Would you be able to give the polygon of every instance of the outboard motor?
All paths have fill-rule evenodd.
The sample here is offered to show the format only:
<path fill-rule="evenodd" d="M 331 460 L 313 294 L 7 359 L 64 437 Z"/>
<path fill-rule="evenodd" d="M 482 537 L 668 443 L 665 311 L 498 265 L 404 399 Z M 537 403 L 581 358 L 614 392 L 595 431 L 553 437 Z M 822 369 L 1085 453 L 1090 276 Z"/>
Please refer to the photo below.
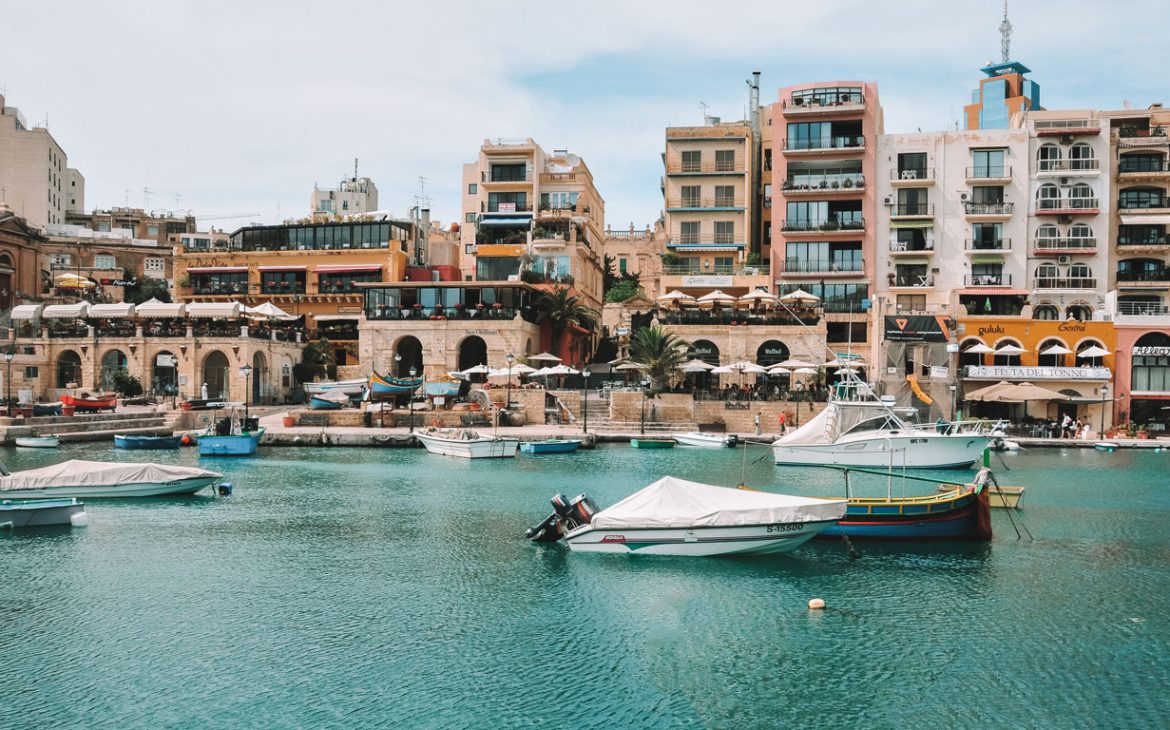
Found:
<path fill-rule="evenodd" d="M 556 494 L 550 499 L 554 512 L 539 524 L 528 529 L 525 534 L 526 539 L 539 542 L 555 542 L 569 532 L 583 525 L 588 525 L 599 510 L 596 504 L 583 493 L 570 500 L 563 494 Z"/>
<path fill-rule="evenodd" d="M 572 524 L 572 529 L 589 524 L 595 514 L 599 511 L 597 506 L 586 494 L 582 493 L 574 498 L 569 504 L 570 512 L 570 517 L 568 521 Z"/>
<path fill-rule="evenodd" d="M 725 442 L 726 446 L 730 448 L 736 448 L 739 442 L 738 434 L 731 434 L 726 437 Z"/>
<path fill-rule="evenodd" d="M 537 525 L 527 529 L 525 535 L 526 539 L 537 542 L 556 542 L 561 536 L 558 516 L 554 513 L 549 515 L 546 519 Z"/>

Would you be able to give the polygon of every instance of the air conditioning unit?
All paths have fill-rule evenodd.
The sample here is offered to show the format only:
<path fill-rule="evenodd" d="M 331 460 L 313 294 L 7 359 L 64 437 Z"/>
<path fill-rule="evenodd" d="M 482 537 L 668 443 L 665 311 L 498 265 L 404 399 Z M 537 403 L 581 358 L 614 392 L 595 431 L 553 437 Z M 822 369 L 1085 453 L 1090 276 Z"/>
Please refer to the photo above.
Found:
<path fill-rule="evenodd" d="M 960 200 L 963 201 L 967 201 L 969 197 L 968 193 L 964 192 L 960 194 Z"/>
<path fill-rule="evenodd" d="M 886 196 L 884 199 L 884 204 L 888 206 L 893 204 L 893 200 L 892 196 Z"/>
<path fill-rule="evenodd" d="M 1059 255 L 1057 259 L 1058 264 L 1066 265 L 1071 264 L 1072 260 L 1072 255 Z"/>

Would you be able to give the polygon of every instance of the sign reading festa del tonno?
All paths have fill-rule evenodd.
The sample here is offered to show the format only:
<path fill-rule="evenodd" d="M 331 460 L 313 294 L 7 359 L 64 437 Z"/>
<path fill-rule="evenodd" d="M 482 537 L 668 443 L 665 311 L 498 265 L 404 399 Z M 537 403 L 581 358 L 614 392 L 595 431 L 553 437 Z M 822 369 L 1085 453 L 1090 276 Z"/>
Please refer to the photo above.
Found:
<path fill-rule="evenodd" d="M 1110 380 L 1112 376 L 1110 369 L 1105 367 L 1066 367 L 1044 366 L 966 366 L 964 373 L 966 378 L 980 380 L 1033 381 L 1037 380 L 1056 381 L 1085 381 Z"/>

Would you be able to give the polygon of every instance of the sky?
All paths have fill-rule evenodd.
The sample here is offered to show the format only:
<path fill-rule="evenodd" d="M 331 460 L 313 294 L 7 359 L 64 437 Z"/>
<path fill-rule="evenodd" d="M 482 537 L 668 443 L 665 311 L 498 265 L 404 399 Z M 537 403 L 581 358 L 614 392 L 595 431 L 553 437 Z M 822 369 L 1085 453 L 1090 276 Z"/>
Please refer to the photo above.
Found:
<path fill-rule="evenodd" d="M 569 3 L 442 1 L 257 2 L 108 0 L 0 0 L 0 92 L 34 124 L 44 123 L 86 179 L 86 209 L 123 206 L 193 211 L 202 225 L 228 229 L 308 215 L 313 184 L 334 188 L 354 167 L 379 187 L 380 207 L 403 217 L 424 186 L 434 217 L 447 223 L 459 219 L 462 164 L 474 160 L 484 139 L 532 137 L 547 150 L 567 149 L 584 157 L 606 202 L 607 222 L 616 228 L 653 223 L 663 206 L 658 184 L 665 127 L 702 124 L 701 102 L 724 120 L 744 118 L 750 72 L 762 71 L 761 99 L 773 103 L 781 86 L 824 80 L 877 81 L 888 133 L 954 128 L 986 62 L 999 59 L 1002 4 L 993 0 L 823 0 L 819 3 L 602 0 Z M 1122 6 L 1091 0 L 1016 0 L 1011 4 L 1012 57 L 1030 67 L 1046 108 L 1118 108 L 1170 101 L 1170 48 L 1162 33 L 1170 18 L 1166 0 L 1129 0 Z"/>

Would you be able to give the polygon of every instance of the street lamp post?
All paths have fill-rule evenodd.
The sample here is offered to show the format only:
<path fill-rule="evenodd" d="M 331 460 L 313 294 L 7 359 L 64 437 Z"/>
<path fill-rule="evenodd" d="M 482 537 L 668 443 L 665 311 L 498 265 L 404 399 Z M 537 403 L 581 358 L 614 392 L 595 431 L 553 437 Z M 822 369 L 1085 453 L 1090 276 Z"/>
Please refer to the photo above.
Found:
<path fill-rule="evenodd" d="M 642 393 L 640 427 L 640 434 L 645 435 L 645 409 L 646 391 L 649 381 L 644 379 L 640 382 Z"/>
<path fill-rule="evenodd" d="M 506 354 L 507 368 L 507 379 L 506 402 L 505 410 L 506 409 L 510 410 L 511 404 L 510 400 L 511 382 L 511 371 L 516 357 L 511 353 Z"/>
<path fill-rule="evenodd" d="M 587 367 L 582 373 L 584 379 L 583 392 L 583 405 L 582 409 L 583 421 L 583 432 L 587 434 L 588 430 L 588 382 L 591 372 Z"/>
<path fill-rule="evenodd" d="M 1108 394 L 1109 386 L 1105 384 L 1100 387 L 1101 397 L 1101 408 L 1100 429 L 1098 433 L 1098 438 L 1103 438 L 1104 431 L 1106 400 Z M 5 357 L 8 358 L 9 354 L 6 353 Z"/>
<path fill-rule="evenodd" d="M 953 423 L 956 419 L 957 405 L 956 399 L 957 395 L 957 383 L 951 383 L 948 387 L 950 392 L 951 400 L 951 417 L 950 419 Z"/>
<path fill-rule="evenodd" d="M 177 357 L 171 354 L 170 359 L 170 363 L 172 367 L 173 374 L 172 389 L 172 410 L 176 409 L 178 381 L 177 367 L 179 362 Z"/>
<path fill-rule="evenodd" d="M 3 357 L 6 363 L 6 400 L 7 412 L 10 418 L 12 416 L 11 391 L 11 380 L 12 364 L 14 357 L 14 353 L 11 348 L 5 350 Z"/>
<path fill-rule="evenodd" d="M 241 373 L 245 378 L 245 409 L 244 426 L 241 430 L 242 432 L 246 431 L 249 419 L 249 409 L 251 382 L 251 375 L 253 370 L 250 365 L 245 365 L 240 368 Z"/>
<path fill-rule="evenodd" d="M 409 432 L 413 434 L 413 397 L 415 393 L 415 387 L 412 383 L 411 391 L 411 395 L 407 405 L 409 424 Z M 417 372 L 415 368 L 411 367 L 409 372 L 412 382 L 413 382 Z"/>

